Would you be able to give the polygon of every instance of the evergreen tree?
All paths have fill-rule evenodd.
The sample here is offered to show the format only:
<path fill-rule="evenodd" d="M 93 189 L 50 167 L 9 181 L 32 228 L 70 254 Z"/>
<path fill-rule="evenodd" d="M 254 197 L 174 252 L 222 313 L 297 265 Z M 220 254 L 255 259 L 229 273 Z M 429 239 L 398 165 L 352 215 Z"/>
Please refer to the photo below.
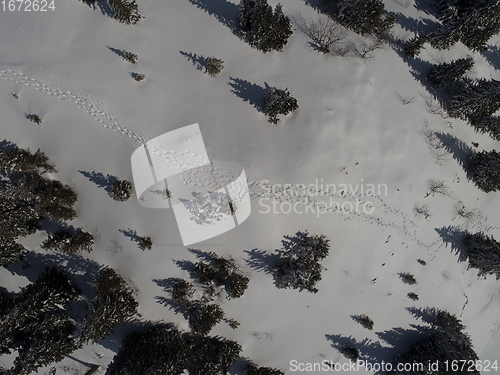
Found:
<path fill-rule="evenodd" d="M 221 321 L 224 316 L 224 312 L 218 304 L 208 304 L 201 301 L 195 301 L 189 303 L 188 314 L 188 319 L 189 325 L 192 331 L 197 334 L 204 335 L 208 334 L 213 327 L 214 326 Z"/>
<path fill-rule="evenodd" d="M 129 200 L 132 194 L 132 185 L 129 181 L 123 180 L 117 180 L 113 185 L 111 190 L 110 195 L 114 200 L 122 202 Z"/>
<path fill-rule="evenodd" d="M 400 372 L 403 374 L 422 375 L 430 374 L 426 365 L 429 363 L 438 363 L 438 371 L 432 374 L 444 374 L 450 371 L 449 365 L 451 362 L 472 364 L 479 359 L 474 351 L 469 336 L 463 332 L 465 327 L 461 324 L 461 321 L 454 316 L 444 311 L 438 311 L 429 336 L 415 343 L 409 351 L 395 359 L 397 363 L 423 363 L 424 367 L 423 371 L 416 370 Z M 458 366 L 458 368 L 453 370 L 453 374 L 457 375 L 476 374 L 481 374 L 476 369 L 468 366 Z M 446 361 L 448 364 L 448 370 L 446 367 Z"/>
<path fill-rule="evenodd" d="M 239 13 L 238 20 L 242 34 L 250 44 L 264 52 L 275 50 L 281 51 L 288 41 L 293 32 L 292 26 L 289 18 L 283 14 L 282 7 L 279 3 L 273 12 L 272 8 L 267 2 L 267 0 L 241 0 L 239 7 Z"/>
<path fill-rule="evenodd" d="M 255 364 L 251 362 L 247 364 L 245 371 L 245 375 L 285 375 L 283 374 L 285 373 L 278 369 L 267 367 L 260 367 Z"/>
<path fill-rule="evenodd" d="M 500 279 L 500 243 L 496 241 L 493 237 L 489 237 L 481 233 L 472 234 L 468 233 L 464 240 L 464 244 L 466 245 L 468 254 L 469 263 L 471 267 L 479 269 L 478 275 L 481 276 L 491 274 L 495 275 L 496 279 Z"/>
<path fill-rule="evenodd" d="M 66 253 L 78 253 L 84 251 L 91 252 L 95 240 L 91 234 L 80 229 L 75 229 L 71 227 L 65 227 L 65 228 L 58 230 L 42 243 L 41 247 L 47 250 L 54 250 Z"/>
<path fill-rule="evenodd" d="M 279 122 L 278 115 L 285 115 L 298 109 L 297 101 L 291 94 L 287 89 L 282 90 L 275 87 L 270 87 L 265 97 L 264 109 L 264 113 L 269 117 L 269 122 L 276 124 Z"/>
<path fill-rule="evenodd" d="M 0 236 L 0 267 L 3 267 L 16 261 L 22 259 L 27 252 L 27 249 L 22 245 L 16 242 L 10 238 Z"/>
<path fill-rule="evenodd" d="M 444 63 L 433 66 L 430 71 L 428 77 L 430 81 L 440 87 L 445 87 L 449 86 L 455 82 L 461 80 L 465 73 L 471 70 L 474 64 L 474 61 L 472 57 L 466 57 L 468 58 L 463 58 L 453 61 L 450 63 Z"/>
<path fill-rule="evenodd" d="M 330 246 L 329 241 L 325 235 L 317 235 L 311 236 L 306 232 L 298 232 L 296 236 L 282 241 L 283 245 L 283 250 L 279 251 L 281 260 L 273 271 L 273 275 L 275 284 L 278 288 L 292 288 L 302 290 L 307 290 L 313 293 L 317 293 L 318 289 L 314 286 L 321 278 L 322 267 L 320 261 L 328 255 Z"/>
<path fill-rule="evenodd" d="M 187 361 L 187 368 L 190 375 L 223 375 L 227 374 L 229 368 L 238 358 L 242 348 L 237 342 L 232 341 L 219 337 L 205 337 L 195 337 L 191 339 L 191 347 L 190 354 Z"/>
<path fill-rule="evenodd" d="M 186 336 L 175 328 L 172 324 L 157 324 L 142 332 L 134 332 L 128 335 L 123 341 L 119 351 L 107 369 L 106 375 L 156 375 L 160 374 L 165 375 L 179 375 L 183 373 L 185 368 L 185 362 L 188 355 L 189 346 L 186 341 Z"/>
<path fill-rule="evenodd" d="M 482 116 L 484 117 L 470 119 L 471 124 L 478 132 L 483 133 L 488 133 L 494 140 L 500 141 L 500 116 Z"/>
<path fill-rule="evenodd" d="M 464 119 L 473 118 L 479 118 L 491 115 L 500 109 L 500 81 L 482 79 L 466 85 L 465 84 L 463 90 L 449 97 L 447 105 L 450 116 Z"/>
<path fill-rule="evenodd" d="M 123 278 L 117 272 L 110 268 L 105 268 L 96 279 L 94 285 L 97 291 L 90 304 L 83 333 L 83 339 L 87 341 L 98 342 L 105 338 L 108 334 L 112 333 L 115 327 L 119 324 L 125 323 L 126 319 L 136 314 L 138 305 L 131 290 Z"/>
<path fill-rule="evenodd" d="M 19 354 L 14 363 L 13 374 L 28 374 L 40 367 L 61 359 L 75 349 L 77 345 L 74 339 L 75 325 L 73 321 L 68 315 L 69 304 L 77 298 L 79 292 L 72 284 L 63 273 L 51 267 L 41 274 L 34 283 L 22 288 L 20 292 L 14 296 L 9 311 L 0 322 L 0 353 L 8 353 L 15 349 Z"/>
<path fill-rule="evenodd" d="M 480 189 L 486 192 L 496 191 L 500 190 L 500 154 L 495 150 L 489 151 L 491 152 L 484 151 L 472 154 L 469 159 L 468 164 L 468 168 L 472 176 L 473 180 Z"/>
<path fill-rule="evenodd" d="M 151 237 L 141 237 L 139 241 L 138 245 L 141 250 L 151 250 L 153 243 Z"/>
<path fill-rule="evenodd" d="M 219 257 L 213 253 L 211 260 L 206 262 L 198 262 L 195 266 L 194 273 L 196 281 L 202 284 L 207 285 L 223 286 L 225 290 L 228 299 L 239 298 L 243 295 L 248 286 L 249 278 L 237 267 L 236 262 L 232 257 Z"/>
<path fill-rule="evenodd" d="M 396 16 L 393 14 L 387 14 L 383 2 L 379 0 L 340 0 L 338 3 L 338 17 L 345 27 L 349 28 L 362 35 L 374 35 L 382 38 L 386 36 L 389 31 L 393 26 L 396 20 Z"/>
<path fill-rule="evenodd" d="M 114 14 L 114 18 L 118 20 L 122 23 L 130 24 L 134 25 L 144 16 L 138 11 L 138 6 L 135 0 L 108 0 L 109 6 L 113 10 Z"/>
<path fill-rule="evenodd" d="M 37 171 L 42 172 L 57 172 L 54 166 L 49 163 L 49 158 L 44 153 L 38 150 L 33 154 L 28 148 L 27 150 L 21 149 L 16 146 L 12 146 L 9 150 L 0 150 L 0 173 L 5 176 L 23 172 Z"/>

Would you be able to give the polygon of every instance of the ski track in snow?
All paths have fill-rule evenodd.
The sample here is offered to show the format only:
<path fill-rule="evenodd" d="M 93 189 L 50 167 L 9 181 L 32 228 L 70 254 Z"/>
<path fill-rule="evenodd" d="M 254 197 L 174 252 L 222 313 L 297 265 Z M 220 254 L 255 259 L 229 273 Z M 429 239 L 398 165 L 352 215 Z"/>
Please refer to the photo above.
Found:
<path fill-rule="evenodd" d="M 337 194 L 329 192 L 318 192 L 321 197 L 328 198 L 339 198 L 346 202 L 363 204 L 369 202 L 373 204 L 374 214 L 369 214 L 355 211 L 346 212 L 333 206 L 327 206 L 327 214 L 334 214 L 345 220 L 355 220 L 393 229 L 418 245 L 429 250 L 437 245 L 443 242 L 439 239 L 431 243 L 425 243 L 418 239 L 416 232 L 417 226 L 405 213 L 398 209 L 387 205 L 380 196 L 369 196 L 367 201 L 362 194 Z M 106 108 L 101 101 L 85 93 L 48 85 L 23 73 L 8 69 L 0 69 L 0 76 L 5 79 L 53 96 L 63 100 L 68 100 L 84 111 L 105 128 L 113 130 L 128 138 L 134 145 L 139 146 L 145 145 L 147 141 L 144 137 L 131 131 L 121 124 Z M 268 192 L 258 191 L 262 186 L 262 182 L 249 182 L 250 196 L 254 199 L 272 199 L 280 203 L 285 202 L 293 203 L 298 202 L 312 209 L 316 213 L 320 205 L 324 208 L 324 203 L 304 194 L 290 196 Z M 150 152 L 163 158 L 165 162 L 172 163 L 181 170 L 192 168 L 199 165 L 200 156 L 187 151 L 181 153 L 148 147 Z M 216 174 L 218 183 L 214 184 L 213 176 L 204 176 L 206 172 L 197 171 L 189 181 L 189 185 L 208 186 L 216 188 L 234 181 L 234 176 L 219 169 L 212 169 L 212 173 Z M 239 195 L 244 197 L 244 191 Z"/>

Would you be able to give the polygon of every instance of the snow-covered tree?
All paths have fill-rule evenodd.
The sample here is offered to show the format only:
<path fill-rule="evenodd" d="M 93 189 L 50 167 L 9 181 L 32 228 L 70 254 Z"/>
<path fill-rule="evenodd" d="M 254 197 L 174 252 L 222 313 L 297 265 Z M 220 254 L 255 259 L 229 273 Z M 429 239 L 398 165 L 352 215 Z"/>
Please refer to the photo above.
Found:
<path fill-rule="evenodd" d="M 370 317 L 365 314 L 361 314 L 363 315 L 358 315 L 352 316 L 354 320 L 364 327 L 365 328 L 369 330 L 372 330 L 373 328 L 374 322 Z"/>
<path fill-rule="evenodd" d="M 221 321 L 224 316 L 224 313 L 221 307 L 217 304 L 210 304 L 200 301 L 193 301 L 188 304 L 188 319 L 189 325 L 193 333 L 204 335 L 208 334 L 213 327 L 214 326 Z"/>
<path fill-rule="evenodd" d="M 449 63 L 445 63 L 434 65 L 431 69 L 428 75 L 429 80 L 433 83 L 440 87 L 445 87 L 449 86 L 455 82 L 461 80 L 464 74 L 471 70 L 474 64 L 474 61 L 472 57 L 467 57 L 456 60 Z"/>
<path fill-rule="evenodd" d="M 464 239 L 464 243 L 467 248 L 468 257 L 470 266 L 479 270 L 479 276 L 491 274 L 495 275 L 497 279 L 500 279 L 500 243 L 493 238 L 481 233 L 472 234 L 468 233 Z"/>
<path fill-rule="evenodd" d="M 171 324 L 157 324 L 152 326 L 143 332 L 134 332 L 128 335 L 123 341 L 119 351 L 115 356 L 106 371 L 106 375 L 156 375 L 160 374 L 165 375 L 179 375 L 183 374 L 185 367 L 185 362 L 188 355 L 189 347 L 186 341 L 186 335 L 179 331 Z"/>
<path fill-rule="evenodd" d="M 207 60 L 205 69 L 208 74 L 212 77 L 214 77 L 220 73 L 224 68 L 224 61 L 215 57 L 208 57 Z"/>
<path fill-rule="evenodd" d="M 77 298 L 79 292 L 63 273 L 51 267 L 41 274 L 34 283 L 22 288 L 20 292 L 15 295 L 11 302 L 11 306 L 7 314 L 0 321 L 0 353 L 8 353 L 15 349 L 19 354 L 10 373 L 22 375 L 34 372 L 37 368 L 62 359 L 76 348 L 77 344 L 73 337 L 76 327 L 74 322 L 68 314 L 69 304 Z"/>
<path fill-rule="evenodd" d="M 138 10 L 138 6 L 135 0 L 108 0 L 108 4 L 114 13 L 114 18 L 123 23 L 135 25 L 143 16 Z"/>
<path fill-rule="evenodd" d="M 491 115 L 500 109 L 500 81 L 492 79 L 492 80 L 481 79 L 463 86 L 463 90 L 451 96 L 447 101 L 447 110 L 450 116 L 464 119 L 475 118 L 479 118 Z"/>
<path fill-rule="evenodd" d="M 3 175 L 10 175 L 22 172 L 36 171 L 45 172 L 57 172 L 53 164 L 49 163 L 49 159 L 44 153 L 39 150 L 33 153 L 28 149 L 24 150 L 14 145 L 10 149 L 4 150 L 0 150 L 0 173 Z"/>
<path fill-rule="evenodd" d="M 220 257 L 212 253 L 212 258 L 208 261 L 201 261 L 196 264 L 194 270 L 194 274 L 196 281 L 207 286 L 212 284 L 218 287 L 224 287 L 228 299 L 239 298 L 243 295 L 248 286 L 249 279 L 238 267 L 235 260 L 231 257 Z"/>
<path fill-rule="evenodd" d="M 500 153 L 495 150 L 489 151 L 491 152 L 484 151 L 472 154 L 469 159 L 468 166 L 473 180 L 480 189 L 486 192 L 496 191 L 500 190 Z"/>
<path fill-rule="evenodd" d="M 421 363 L 425 364 L 432 363 L 438 363 L 438 371 L 431 374 L 441 374 L 450 373 L 450 363 L 466 363 L 472 365 L 479 359 L 474 350 L 469 336 L 463 332 L 464 327 L 459 319 L 445 311 L 438 311 L 431 329 L 426 337 L 416 342 L 409 351 L 396 358 L 394 362 L 401 363 Z M 459 366 L 453 369 L 453 374 L 457 375 L 476 374 L 481 374 L 472 366 Z M 430 373 L 425 365 L 423 370 L 402 371 L 401 374 L 422 375 L 428 375 Z M 446 369 L 446 361 L 449 365 Z"/>
<path fill-rule="evenodd" d="M 287 89 L 279 89 L 275 87 L 270 87 L 265 97 L 264 109 L 264 113 L 269 117 L 269 122 L 276 124 L 279 122 L 278 115 L 285 115 L 298 109 L 297 101 L 291 94 Z"/>
<path fill-rule="evenodd" d="M 196 336 L 191 339 L 191 347 L 190 354 L 187 361 L 187 368 L 190 375 L 223 375 L 227 374 L 229 368 L 238 358 L 242 349 L 240 345 L 236 342 L 219 337 Z"/>
<path fill-rule="evenodd" d="M 65 227 L 60 229 L 51 235 L 42 243 L 41 247 L 47 250 L 54 250 L 65 253 L 78 253 L 84 251 L 91 252 L 95 240 L 91 234 L 80 229 L 76 229 L 72 227 Z"/>
<path fill-rule="evenodd" d="M 282 7 L 279 3 L 273 12 L 272 8 L 267 2 L 267 0 L 241 0 L 239 7 L 239 13 L 238 20 L 240 27 L 241 33 L 247 40 L 250 44 L 264 52 L 275 50 L 281 51 L 288 41 L 293 32 L 290 19 L 283 14 Z"/>
<path fill-rule="evenodd" d="M 311 235 L 307 232 L 299 232 L 293 237 L 285 237 L 286 239 L 282 241 L 283 249 L 278 251 L 281 259 L 273 271 L 274 283 L 279 288 L 292 288 L 302 290 L 307 290 L 313 293 L 317 293 L 316 283 L 320 281 L 322 268 L 320 261 L 328 255 L 330 246 L 328 238 L 324 235 Z"/>
<path fill-rule="evenodd" d="M 409 273 L 400 273 L 399 275 L 403 283 L 411 285 L 417 284 L 417 282 L 414 275 Z"/>
<path fill-rule="evenodd" d="M 138 305 L 130 288 L 125 281 L 117 272 L 110 268 L 105 268 L 96 279 L 94 285 L 96 289 L 96 293 L 90 304 L 83 333 L 83 339 L 87 341 L 98 342 L 104 338 L 113 331 L 116 326 L 125 322 L 127 318 L 131 317 L 136 314 Z"/>
<path fill-rule="evenodd" d="M 345 27 L 349 28 L 362 35 L 373 35 L 381 37 L 385 37 L 393 26 L 396 20 L 396 16 L 394 14 L 386 12 L 383 2 L 379 0 L 338 0 L 338 17 Z"/>
<path fill-rule="evenodd" d="M 27 249 L 22 245 L 14 241 L 13 239 L 1 236 L 0 237 L 0 267 L 3 267 L 16 261 L 22 259 L 27 252 Z"/>
<path fill-rule="evenodd" d="M 500 141 L 500 116 L 482 116 L 484 117 L 470 119 L 471 124 L 478 132 L 483 133 L 488 133 L 494 140 Z"/>
<path fill-rule="evenodd" d="M 129 200 L 132 194 L 132 185 L 129 181 L 125 180 L 120 180 L 118 179 L 113 185 L 109 194 L 114 200 L 122 202 Z"/>

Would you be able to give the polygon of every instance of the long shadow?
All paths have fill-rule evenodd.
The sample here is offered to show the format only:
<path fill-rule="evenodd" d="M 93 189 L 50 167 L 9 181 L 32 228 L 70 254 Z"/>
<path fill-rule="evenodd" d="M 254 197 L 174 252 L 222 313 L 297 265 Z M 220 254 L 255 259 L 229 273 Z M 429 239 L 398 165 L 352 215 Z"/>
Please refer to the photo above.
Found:
<path fill-rule="evenodd" d="M 415 8 L 427 14 L 432 15 L 436 17 L 440 14 L 438 10 L 433 4 L 434 2 L 426 0 L 414 0 L 414 4 Z"/>
<path fill-rule="evenodd" d="M 234 35 L 238 35 L 239 33 L 238 21 L 237 21 L 239 10 L 239 5 L 229 2 L 225 0 L 189 0 L 189 2 L 213 16 L 221 23 L 230 29 Z"/>
<path fill-rule="evenodd" d="M 140 321 L 142 320 L 132 318 L 121 324 L 115 327 L 114 331 L 104 339 L 98 343 L 108 349 L 116 353 L 119 351 L 122 342 L 124 338 L 128 335 L 133 332 L 141 332 L 145 330 L 158 322 L 146 321 Z"/>
<path fill-rule="evenodd" d="M 107 48 L 116 54 L 120 57 L 125 58 L 125 56 L 123 50 L 122 50 L 108 46 L 107 47 Z"/>
<path fill-rule="evenodd" d="M 131 241 L 139 243 L 141 241 L 142 237 L 138 235 L 136 231 L 129 228 L 127 230 L 119 229 L 119 233 L 120 232 L 130 239 Z"/>
<path fill-rule="evenodd" d="M 103 266 L 96 262 L 76 254 L 47 253 L 47 254 L 30 251 L 26 254 L 24 261 L 19 261 L 7 266 L 7 269 L 14 274 L 26 277 L 32 284 L 47 267 L 53 267 L 60 270 L 65 273 L 72 282 L 82 291 L 83 295 L 89 299 L 94 295 L 95 289 L 93 285 L 94 279 L 98 274 L 102 270 Z"/>
<path fill-rule="evenodd" d="M 253 249 L 251 250 L 244 250 L 244 252 L 248 254 L 249 258 L 244 260 L 248 266 L 257 271 L 261 271 L 267 274 L 271 274 L 276 266 L 279 262 L 280 256 L 276 254 L 270 254 L 263 250 Z"/>
<path fill-rule="evenodd" d="M 436 135 L 442 143 L 444 147 L 452 156 L 463 169 L 465 171 L 467 179 L 473 181 L 472 173 L 468 167 L 468 162 L 470 157 L 474 155 L 474 150 L 463 141 L 448 133 L 444 133 L 436 132 Z"/>
<path fill-rule="evenodd" d="M 448 227 L 437 228 L 435 229 L 438 234 L 447 247 L 450 246 L 451 251 L 458 256 L 458 262 L 465 262 L 468 258 L 468 253 L 463 241 L 467 233 L 455 226 L 446 226 Z"/>
<path fill-rule="evenodd" d="M 488 61 L 491 65 L 497 69 L 500 69 L 500 48 L 496 45 L 494 46 L 488 46 L 488 49 L 480 53 L 488 60 Z"/>
<path fill-rule="evenodd" d="M 208 58 L 201 55 L 194 54 L 190 52 L 186 52 L 181 50 L 182 51 L 179 51 L 181 55 L 185 56 L 188 60 L 192 62 L 193 66 L 195 66 L 197 70 L 202 70 L 207 67 L 208 62 Z"/>
<path fill-rule="evenodd" d="M 112 188 L 114 184 L 118 181 L 118 178 L 114 176 L 109 175 L 105 175 L 102 173 L 93 171 L 93 172 L 82 171 L 80 170 L 79 172 L 88 179 L 99 187 L 103 188 L 108 194 L 112 192 Z"/>
<path fill-rule="evenodd" d="M 269 87 L 266 83 L 264 88 L 263 87 L 245 80 L 237 78 L 230 77 L 231 82 L 230 80 L 229 84 L 232 88 L 231 92 L 232 92 L 239 97 L 244 101 L 249 103 L 260 112 L 264 112 L 264 99 Z"/>
<path fill-rule="evenodd" d="M 403 29 L 414 33 L 417 35 L 423 35 L 428 33 L 436 29 L 439 25 L 439 23 L 427 18 L 420 20 L 405 16 L 404 14 L 398 13 L 398 22 Z"/>
<path fill-rule="evenodd" d="M 93 0 L 86 0 L 88 1 L 83 0 L 84 4 L 85 3 L 94 10 L 98 9 L 100 10 L 102 14 L 109 16 L 110 18 L 114 18 L 115 17 L 115 13 L 114 12 L 111 8 L 106 0 L 97 0 L 91 1 Z"/>
<path fill-rule="evenodd" d="M 437 308 L 433 307 L 418 308 L 416 307 L 406 307 L 405 309 L 416 319 L 428 324 L 431 325 L 435 323 L 436 316 L 439 310 Z"/>
<path fill-rule="evenodd" d="M 2 140 L 1 142 L 0 140 L 0 151 L 9 151 L 13 149 L 13 148 L 17 146 L 16 144 L 6 140 Z"/>
<path fill-rule="evenodd" d="M 391 350 L 390 351 L 391 358 L 387 358 L 388 360 L 393 358 L 410 350 L 414 343 L 427 336 L 430 329 L 428 327 L 411 324 L 412 329 L 404 329 L 400 327 L 394 328 L 388 331 L 378 332 L 376 334 L 380 339 L 390 346 Z"/>

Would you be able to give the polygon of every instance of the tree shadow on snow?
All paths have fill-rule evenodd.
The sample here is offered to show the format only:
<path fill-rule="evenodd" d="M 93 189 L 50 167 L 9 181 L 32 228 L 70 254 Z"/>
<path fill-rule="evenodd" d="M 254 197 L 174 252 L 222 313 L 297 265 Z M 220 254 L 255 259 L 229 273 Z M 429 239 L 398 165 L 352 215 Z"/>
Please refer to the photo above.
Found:
<path fill-rule="evenodd" d="M 280 260 L 279 255 L 269 253 L 263 250 L 253 249 L 251 250 L 245 250 L 243 251 L 249 255 L 248 259 L 245 259 L 246 264 L 253 269 L 257 271 L 262 271 L 266 274 L 272 274 L 273 270 Z"/>
<path fill-rule="evenodd" d="M 452 156 L 463 169 L 465 172 L 468 180 L 473 181 L 472 175 L 468 167 L 468 161 L 471 156 L 473 156 L 474 152 L 466 143 L 452 135 L 447 133 L 436 132 L 435 134 L 439 139 L 445 148 Z"/>
<path fill-rule="evenodd" d="M 500 69 L 500 48 L 496 45 L 494 46 L 488 46 L 487 50 L 481 52 L 481 53 L 495 69 Z"/>
<path fill-rule="evenodd" d="M 242 79 L 230 77 L 231 82 L 230 80 L 229 84 L 232 88 L 231 92 L 232 92 L 239 97 L 244 101 L 252 105 L 256 108 L 258 112 L 264 112 L 264 99 L 269 87 L 266 82 L 265 87 L 254 84 Z"/>
<path fill-rule="evenodd" d="M 127 230 L 119 229 L 119 233 L 120 232 L 130 239 L 132 241 L 138 243 L 141 241 L 142 237 L 137 234 L 137 231 L 136 231 L 129 228 Z"/>
<path fill-rule="evenodd" d="M 93 171 L 93 172 L 82 171 L 80 170 L 79 172 L 88 179 L 99 187 L 103 188 L 109 195 L 112 191 L 112 186 L 117 182 L 118 178 L 114 176 L 108 175 L 110 174 L 105 175 L 102 173 Z"/>
<path fill-rule="evenodd" d="M 94 10 L 98 9 L 100 10 L 102 14 L 109 16 L 110 18 L 114 18 L 115 17 L 115 13 L 111 8 L 106 0 L 102 0 L 86 1 L 82 1 Z"/>
<path fill-rule="evenodd" d="M 403 29 L 409 31 L 418 35 L 424 35 L 438 28 L 440 24 L 430 18 L 418 19 L 412 18 L 400 13 L 398 15 L 397 22 Z"/>
<path fill-rule="evenodd" d="M 455 226 L 446 226 L 448 227 L 437 228 L 435 229 L 438 234 L 446 246 L 446 247 L 450 246 L 451 251 L 458 256 L 458 262 L 465 262 L 468 258 L 468 252 L 463 241 L 467 233 Z"/>
<path fill-rule="evenodd" d="M 195 66 L 197 70 L 202 70 L 207 67 L 208 62 L 208 58 L 201 55 L 194 54 L 190 52 L 185 52 L 181 50 L 182 51 L 179 51 L 181 55 L 185 56 L 188 60 L 192 62 L 193 66 Z"/>
<path fill-rule="evenodd" d="M 221 23 L 230 29 L 233 34 L 237 35 L 239 34 L 238 21 L 237 21 L 239 10 L 239 5 L 229 2 L 225 0 L 189 0 L 189 2 L 213 16 Z"/>

